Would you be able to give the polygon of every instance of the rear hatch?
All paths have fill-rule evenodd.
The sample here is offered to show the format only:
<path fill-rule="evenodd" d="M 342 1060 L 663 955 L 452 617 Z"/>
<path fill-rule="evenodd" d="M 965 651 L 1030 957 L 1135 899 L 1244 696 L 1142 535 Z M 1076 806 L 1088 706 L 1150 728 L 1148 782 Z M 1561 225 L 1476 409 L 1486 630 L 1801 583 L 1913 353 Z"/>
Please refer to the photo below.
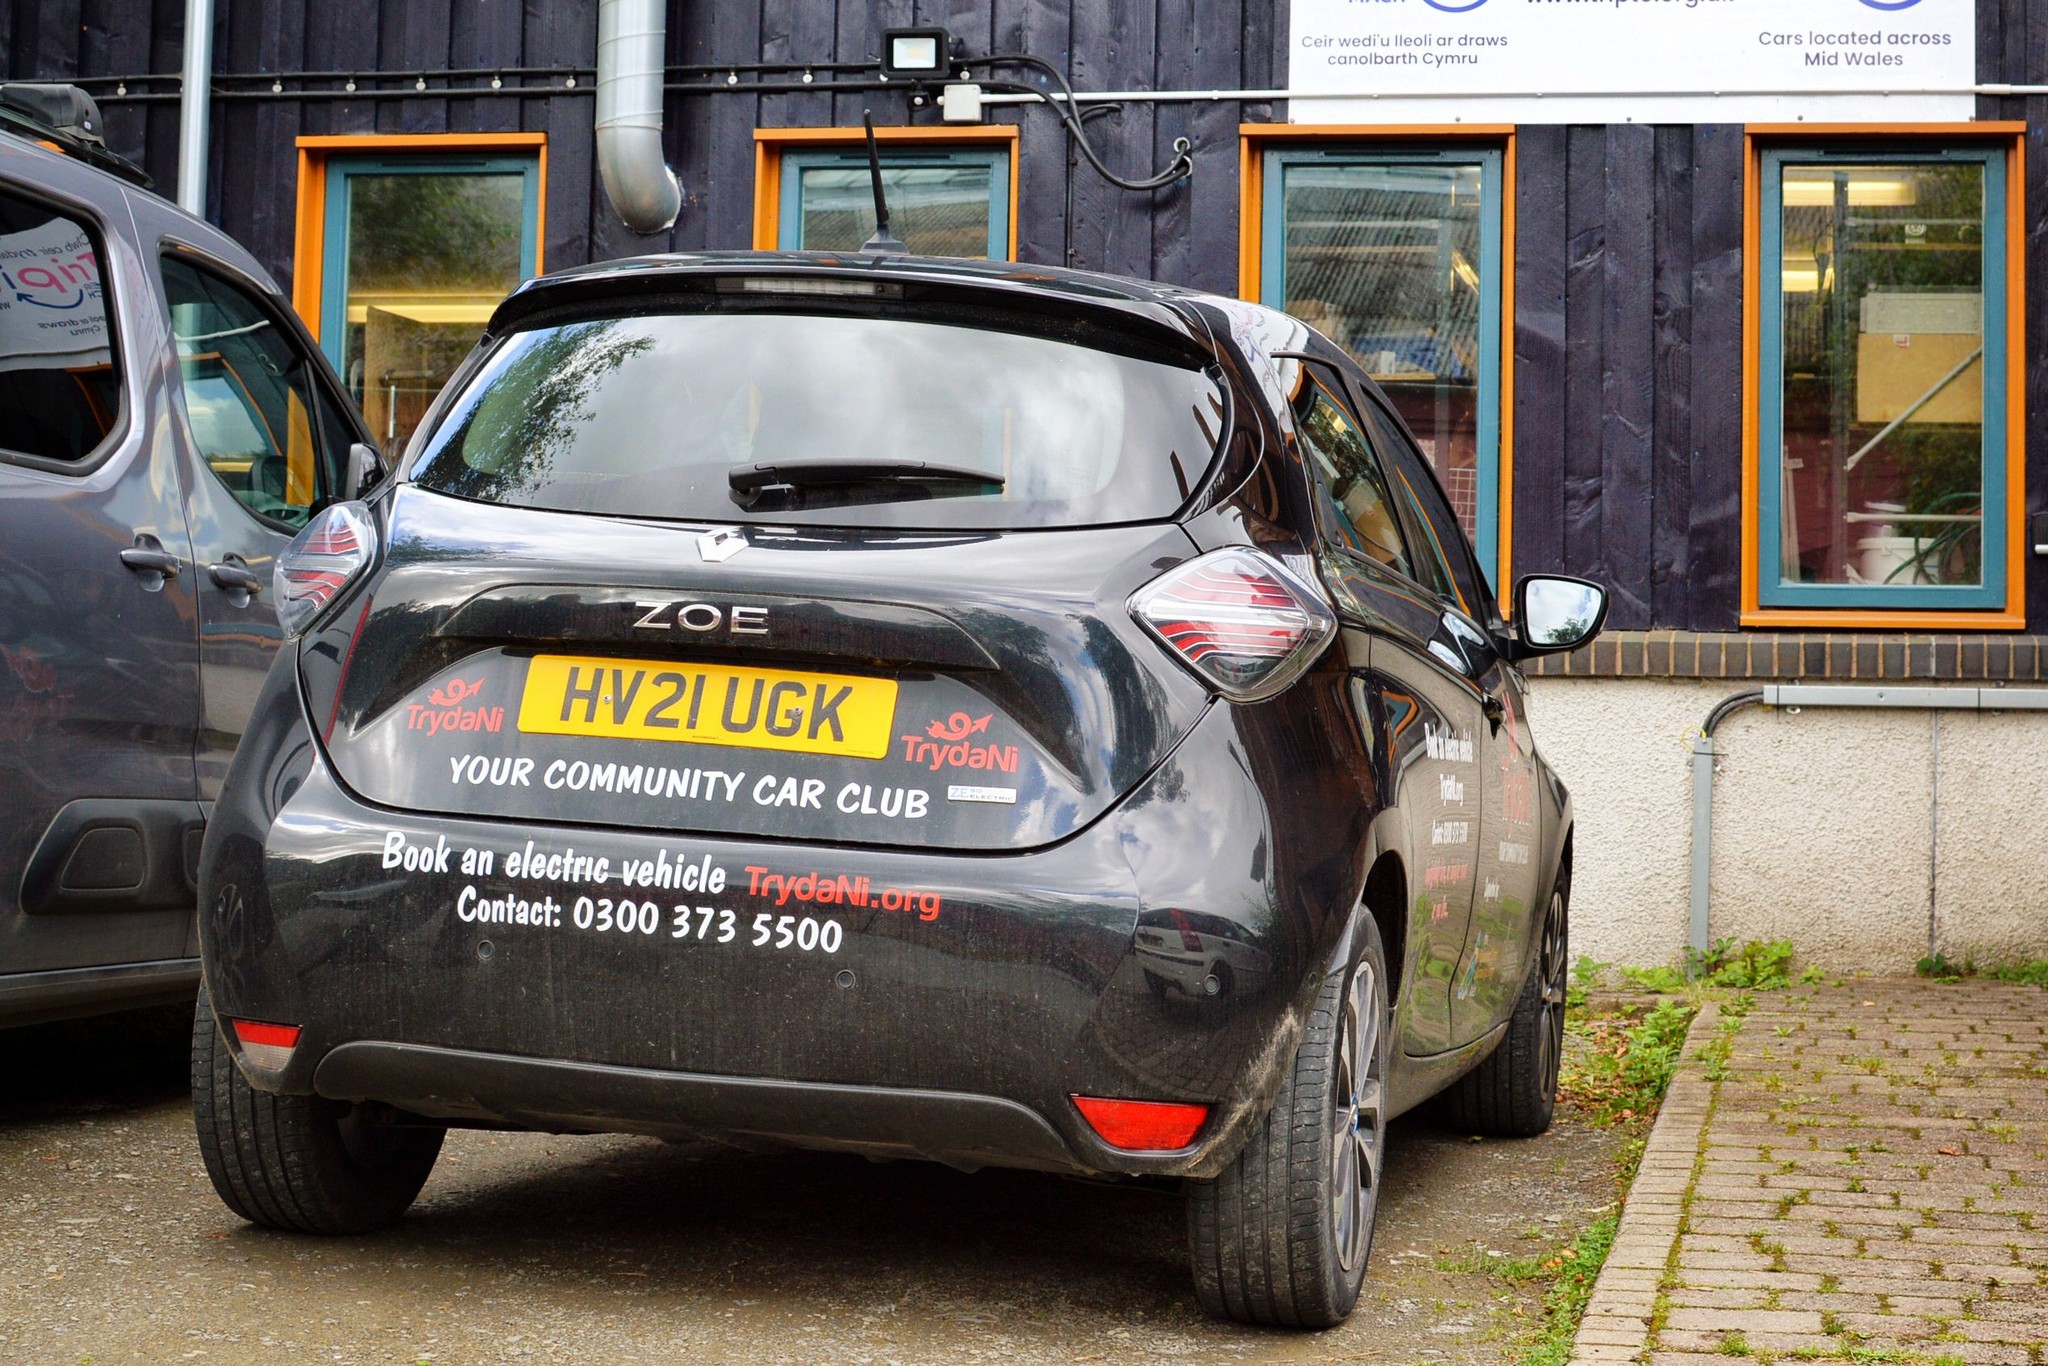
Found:
<path fill-rule="evenodd" d="M 382 514 L 383 557 L 366 592 L 306 642 L 300 659 L 337 776 L 365 800 L 407 810 L 530 821 L 962 850 L 1020 850 L 1062 839 L 1096 818 L 1157 765 L 1205 707 L 1209 693 L 1131 618 L 1129 597 L 1196 549 L 1173 519 L 1200 486 L 1225 428 L 1224 382 L 1192 337 L 1161 324 L 1022 314 L 1014 309 L 734 290 L 728 282 L 621 310 L 543 313 L 498 340 L 451 402 Z"/>

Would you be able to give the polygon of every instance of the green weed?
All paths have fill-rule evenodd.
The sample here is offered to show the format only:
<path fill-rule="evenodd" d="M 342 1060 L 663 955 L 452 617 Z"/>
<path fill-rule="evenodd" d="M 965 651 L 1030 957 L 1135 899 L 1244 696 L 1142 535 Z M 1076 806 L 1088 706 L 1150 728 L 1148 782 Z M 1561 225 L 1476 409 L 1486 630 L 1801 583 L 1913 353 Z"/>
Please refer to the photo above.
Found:
<path fill-rule="evenodd" d="M 1688 981 L 1680 969 L 1668 966 L 1651 967 L 1627 967 L 1620 969 L 1624 979 L 1639 990 L 1659 994 L 1669 994 L 1682 990 Z"/>
<path fill-rule="evenodd" d="M 1587 955 L 1581 955 L 1571 969 L 1572 982 L 1567 989 L 1567 1010 L 1582 1009 L 1586 1007 L 1591 990 L 1598 985 L 1600 978 L 1612 964 L 1596 960 Z"/>
<path fill-rule="evenodd" d="M 1749 941 L 1738 948 L 1733 940 L 1723 938 L 1705 950 L 1687 949 L 1686 977 L 1713 986 L 1743 989 L 1779 989 L 1792 985 L 1791 966 L 1795 951 L 1791 940 Z M 1800 981 L 1820 980 L 1803 974 Z"/>
<path fill-rule="evenodd" d="M 1695 1012 L 1692 1005 L 1669 999 L 1646 1012 L 1638 1008 L 1569 1021 L 1569 1026 L 1583 1046 L 1569 1051 L 1560 1079 L 1560 1096 L 1584 1111 L 1593 1122 L 1603 1125 L 1649 1117 L 1661 1099 L 1677 1067 L 1687 1029 Z"/>
<path fill-rule="evenodd" d="M 1560 1077 L 1560 1097 L 1595 1124 L 1627 1124 L 1632 1134 L 1617 1153 L 1617 1179 L 1625 1191 L 1643 1157 L 1645 1132 L 1675 1072 L 1696 1005 L 1669 999 L 1649 1008 L 1632 1004 L 1592 1015 L 1568 1014 L 1567 1026 L 1572 1036 Z M 1574 1339 L 1598 1274 L 1610 1251 L 1621 1217 L 1618 1209 L 1601 1216 L 1548 1258 L 1485 1258 L 1485 1271 L 1511 1284 L 1548 1280 L 1536 1331 L 1519 1356 L 1518 1366 L 1563 1366 L 1570 1360 Z M 1587 980 L 1608 966 L 1580 959 Z"/>

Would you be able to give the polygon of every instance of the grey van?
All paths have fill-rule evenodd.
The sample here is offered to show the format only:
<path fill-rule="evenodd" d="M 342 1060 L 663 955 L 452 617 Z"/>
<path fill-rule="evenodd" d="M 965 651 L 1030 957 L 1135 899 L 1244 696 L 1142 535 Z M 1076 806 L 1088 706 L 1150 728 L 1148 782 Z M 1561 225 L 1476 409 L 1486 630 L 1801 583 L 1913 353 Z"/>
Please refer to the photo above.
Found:
<path fill-rule="evenodd" d="M 272 601 L 272 560 L 315 511 L 354 492 L 375 473 L 369 435 L 319 349 L 257 261 L 220 231 L 142 188 L 145 178 L 105 151 L 92 102 L 72 87 L 0 86 L 0 1026 L 189 998 L 200 978 L 194 912 L 196 855 L 212 802 L 282 635 Z"/>

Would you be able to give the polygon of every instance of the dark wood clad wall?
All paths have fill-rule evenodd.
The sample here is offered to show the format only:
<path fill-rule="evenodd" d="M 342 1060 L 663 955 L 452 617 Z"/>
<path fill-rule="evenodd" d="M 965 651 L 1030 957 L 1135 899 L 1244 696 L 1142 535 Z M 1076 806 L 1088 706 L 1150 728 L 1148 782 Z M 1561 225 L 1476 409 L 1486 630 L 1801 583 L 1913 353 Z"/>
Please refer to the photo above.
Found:
<path fill-rule="evenodd" d="M 605 204 L 595 173 L 591 81 L 576 90 L 490 97 L 394 99 L 222 99 L 215 101 L 209 211 L 289 286 L 294 229 L 295 138 L 302 134 L 527 130 L 550 134 L 546 258 L 551 268 L 652 250 L 750 246 L 752 241 L 754 127 L 857 124 L 865 107 L 883 124 L 937 122 L 936 109 L 913 110 L 899 92 L 683 95 L 668 97 L 668 147 L 687 198 L 673 231 L 647 238 L 627 230 Z M 877 57 L 883 27 L 944 24 L 972 54 L 1030 53 L 1066 70 L 1081 88 L 1269 87 L 1281 79 L 1285 0 L 759 0 L 745 4 L 671 4 L 668 59 L 674 64 L 865 61 Z M 1150 194 L 1121 191 L 1072 161 L 1061 123 L 1043 105 L 1000 109 L 995 119 L 1021 125 L 1019 252 L 1026 259 L 1141 274 L 1228 292 L 1236 289 L 1237 123 L 1272 113 L 1227 102 L 1166 108 L 1136 102 L 1089 121 L 1111 167 L 1137 178 L 1164 164 L 1176 136 L 1193 138 L 1199 167 L 1193 183 Z M 220 73 L 594 67 L 597 0 L 366 0 L 346 5 L 287 0 L 218 0 L 215 66 Z M 14 0 L 0 4 L 0 49 L 9 79 L 176 73 L 182 57 L 183 0 Z M 110 140 L 172 191 L 176 173 L 176 104 L 128 105 L 107 96 Z M 1026 80 L 1028 73 L 1005 67 L 997 76 Z"/>
<path fill-rule="evenodd" d="M 1513 554 L 1517 573 L 1553 569 L 1594 577 L 1613 588 L 1612 626 L 1733 630 L 1737 622 L 1740 509 L 1742 238 L 1742 128 L 1732 125 L 1624 126 L 1524 126 L 1517 140 L 1515 465 Z"/>
<path fill-rule="evenodd" d="M 1738 126 L 1524 126 L 1518 134 L 1514 551 L 1516 570 L 1559 569 L 1597 577 L 1615 587 L 1614 627 L 1732 631 L 1739 625 L 1743 130 Z M 302 133 L 530 130 L 551 135 L 545 251 L 551 268 L 647 250 L 747 246 L 751 241 L 754 127 L 855 123 L 866 106 L 884 123 L 934 121 L 893 93 L 669 96 L 668 144 L 686 199 L 674 230 L 649 239 L 626 231 L 604 202 L 592 155 L 593 102 L 585 79 L 579 91 L 385 100 L 220 100 L 215 103 L 212 212 L 288 285 L 293 241 L 295 137 Z M 1033 53 L 1067 70 L 1080 89 L 1278 87 L 1286 83 L 1287 0 L 751 0 L 671 6 L 671 63 L 872 60 L 884 26 L 943 23 L 974 52 Z M 1043 107 L 1001 109 L 994 117 L 1021 125 L 1019 256 L 1236 291 L 1238 123 L 1276 117 L 1270 105 L 1133 103 L 1090 118 L 1090 132 L 1114 169 L 1137 177 L 1164 163 L 1177 136 L 1195 141 L 1195 181 L 1150 195 L 1118 190 L 1076 162 L 1060 123 Z M 223 72 L 594 66 L 596 0 L 219 0 L 215 65 Z M 181 60 L 183 0 L 0 0 L 0 57 L 10 78 L 175 73 Z M 2038 0 L 1978 0 L 1979 72 L 1986 81 L 2048 84 L 2048 12 Z M 2027 213 L 2029 298 L 2048 301 L 2048 99 L 1980 100 L 1982 118 L 2029 118 Z M 175 178 L 176 105 L 108 103 L 110 139 L 170 188 Z M 2029 514 L 2048 504 L 2048 354 L 2037 333 L 2027 348 Z M 2048 560 L 2028 557 L 2030 628 L 2048 632 Z"/>

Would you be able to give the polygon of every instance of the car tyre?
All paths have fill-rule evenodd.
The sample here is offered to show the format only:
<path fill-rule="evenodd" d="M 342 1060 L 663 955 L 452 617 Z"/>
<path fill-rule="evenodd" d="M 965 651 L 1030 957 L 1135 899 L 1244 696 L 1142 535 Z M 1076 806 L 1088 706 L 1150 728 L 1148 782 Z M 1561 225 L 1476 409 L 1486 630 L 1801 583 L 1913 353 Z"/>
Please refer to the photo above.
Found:
<path fill-rule="evenodd" d="M 1369 1257 L 1383 1169 L 1391 1011 L 1384 952 L 1371 916 L 1358 918 L 1359 947 L 1349 971 L 1330 974 L 1319 992 L 1285 1083 L 1238 1157 L 1217 1178 L 1188 1182 L 1186 1207 L 1197 1297 L 1207 1313 L 1252 1324 L 1323 1329 L 1343 1322 L 1355 1305 Z"/>
<path fill-rule="evenodd" d="M 252 1088 L 237 1065 L 202 985 L 195 1010 L 192 1058 L 192 1087 L 195 1124 L 206 1170 L 219 1197 L 235 1213 L 255 1224 L 284 1231 L 328 1235 L 361 1234 L 392 1224 L 412 1205 L 437 1159 L 446 1128 L 425 1124 L 395 1125 L 369 1107 L 312 1096 L 269 1094 Z"/>
<path fill-rule="evenodd" d="M 1502 1137 L 1532 1137 L 1547 1132 L 1553 1120 L 1562 1052 L 1567 994 L 1568 886 L 1561 877 L 1547 906 L 1537 954 L 1518 997 L 1506 1031 L 1492 1055 L 1442 1093 L 1442 1114 L 1450 1125 L 1470 1133 Z"/>

